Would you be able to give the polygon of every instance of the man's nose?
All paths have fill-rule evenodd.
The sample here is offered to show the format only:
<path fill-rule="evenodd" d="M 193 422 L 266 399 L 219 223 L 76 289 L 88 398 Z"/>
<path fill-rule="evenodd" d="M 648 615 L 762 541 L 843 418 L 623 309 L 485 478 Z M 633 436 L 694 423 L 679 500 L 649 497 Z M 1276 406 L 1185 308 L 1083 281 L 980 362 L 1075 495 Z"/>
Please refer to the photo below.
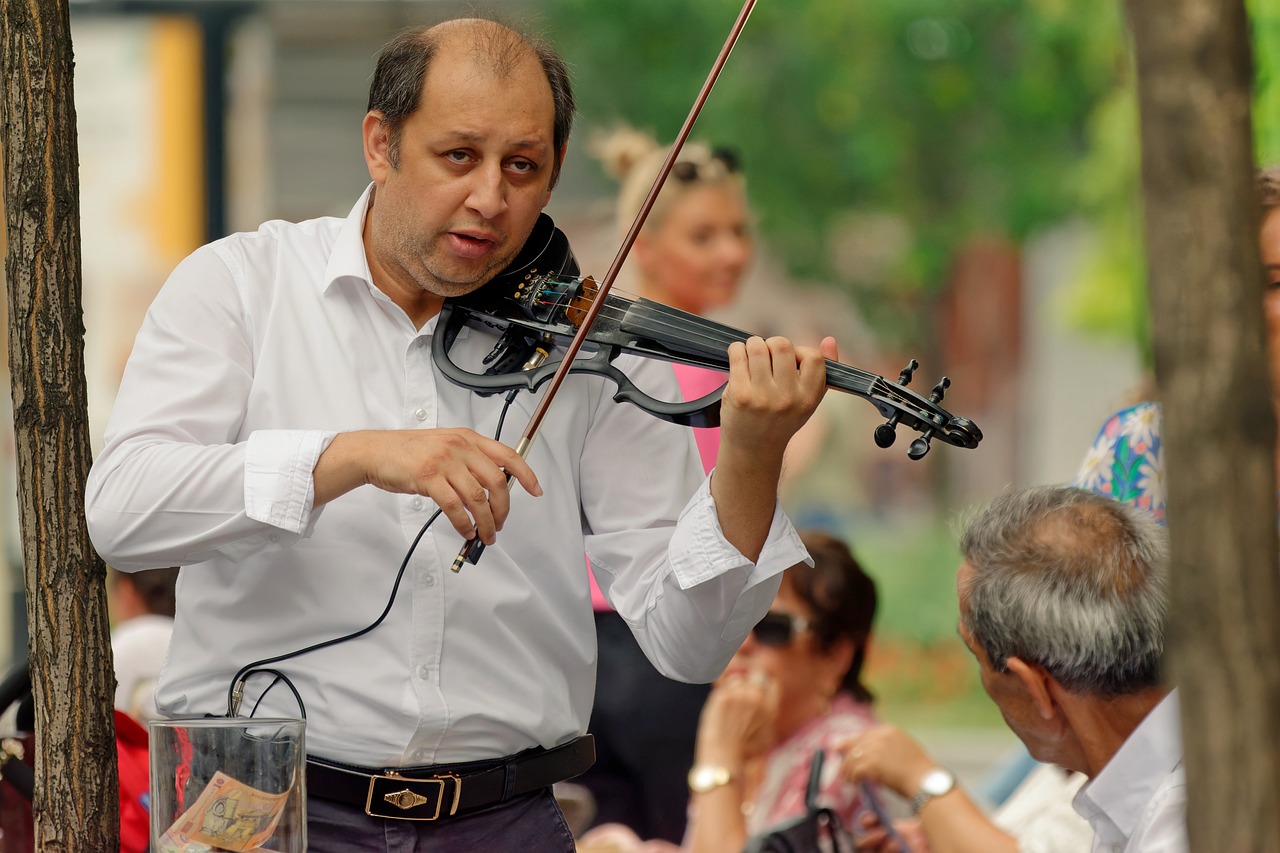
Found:
<path fill-rule="evenodd" d="M 467 206 L 486 220 L 495 218 L 506 209 L 506 183 L 500 163 L 484 163 L 472 173 L 471 191 L 467 200 Z"/>

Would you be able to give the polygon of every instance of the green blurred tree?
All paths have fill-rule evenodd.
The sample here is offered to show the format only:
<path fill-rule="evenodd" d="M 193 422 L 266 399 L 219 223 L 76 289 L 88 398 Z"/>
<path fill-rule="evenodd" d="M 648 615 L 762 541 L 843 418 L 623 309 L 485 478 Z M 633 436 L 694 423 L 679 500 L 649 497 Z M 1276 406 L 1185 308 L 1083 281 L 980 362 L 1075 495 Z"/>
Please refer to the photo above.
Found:
<path fill-rule="evenodd" d="M 1096 246 L 1074 282 L 1059 295 L 1062 314 L 1073 327 L 1132 342 L 1149 354 L 1145 267 L 1141 253 L 1136 100 L 1120 5 L 1104 0 L 876 0 L 856 5 L 839 0 L 806 0 L 802 3 L 760 3 L 694 134 L 737 146 L 744 155 L 763 234 L 795 274 L 848 290 L 879 328 L 900 336 L 914 328 L 902 308 L 941 288 L 954 250 L 976 234 L 1001 234 L 1019 240 L 1064 219 L 1081 218 L 1095 226 Z M 739 8 L 739 0 L 648 0 L 623 4 L 575 0 L 547 0 L 547 17 L 564 52 L 576 67 L 585 133 L 624 121 L 672 138 Z M 1248 0 L 1256 61 L 1255 136 L 1259 163 L 1280 162 L 1280 0 Z"/>
<path fill-rule="evenodd" d="M 760 3 L 693 133 L 702 139 L 735 145 L 742 152 L 763 234 L 796 275 L 844 288 L 882 329 L 901 334 L 913 328 L 898 306 L 941 289 L 953 251 L 973 237 L 996 234 L 1020 240 L 1046 226 L 1079 213 L 1090 192 L 1106 200 L 1112 182 L 1136 186 L 1127 165 L 1097 187 L 1081 176 L 1097 145 L 1113 138 L 1099 123 L 1116 105 L 1117 80 L 1128 77 L 1119 5 L 1103 0 L 893 0 L 806 0 L 802 3 Z M 739 7 L 739 0 L 648 0 L 624 4 L 577 0 L 547 0 L 547 21 L 576 72 L 584 134 L 624 121 L 673 138 Z M 1097 217 L 1113 209 L 1098 201 Z"/>
<path fill-rule="evenodd" d="M 1106 337 L 1135 340 L 1149 365 L 1151 352 L 1147 294 L 1147 273 L 1142 251 L 1139 179 L 1138 120 L 1132 73 L 1116 74 L 1111 89 L 1097 104 L 1089 122 L 1089 153 L 1077 168 L 1082 213 L 1097 226 L 1098 240 L 1097 250 L 1084 266 L 1081 276 L 1061 295 L 1062 306 L 1073 325 Z M 1253 114 L 1255 160 L 1260 164 L 1280 163 L 1280 0 L 1250 0 L 1246 4 L 1252 41 L 1255 72 Z"/>

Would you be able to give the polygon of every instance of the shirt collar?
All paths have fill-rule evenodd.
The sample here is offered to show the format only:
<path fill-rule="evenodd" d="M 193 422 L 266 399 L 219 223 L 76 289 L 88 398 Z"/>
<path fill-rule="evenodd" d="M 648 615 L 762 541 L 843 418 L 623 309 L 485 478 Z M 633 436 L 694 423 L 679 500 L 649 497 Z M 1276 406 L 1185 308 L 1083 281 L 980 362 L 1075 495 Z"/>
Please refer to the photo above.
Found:
<path fill-rule="evenodd" d="M 1073 802 L 1076 811 L 1086 818 L 1100 835 L 1104 834 L 1098 823 L 1109 824 L 1126 839 L 1132 836 L 1145 807 L 1167 776 L 1181 765 L 1183 759 L 1177 690 L 1173 690 L 1148 714 L 1101 771 L 1078 792 Z"/>
<path fill-rule="evenodd" d="M 321 282 L 323 291 L 327 293 L 336 282 L 343 279 L 357 279 L 374 288 L 372 277 L 363 242 L 363 228 L 366 214 L 371 207 L 375 184 L 371 182 L 355 204 L 338 233 Z"/>
<path fill-rule="evenodd" d="M 372 205 L 376 185 L 372 181 L 357 201 L 337 234 L 322 281 L 322 292 L 327 294 L 341 280 L 362 282 L 374 297 L 388 305 L 395 304 L 374 284 L 363 240 L 364 221 Z M 417 334 L 431 334 L 438 323 L 438 313 L 419 329 Z M 463 338 L 469 334 L 469 330 L 464 327 L 461 331 Z"/>

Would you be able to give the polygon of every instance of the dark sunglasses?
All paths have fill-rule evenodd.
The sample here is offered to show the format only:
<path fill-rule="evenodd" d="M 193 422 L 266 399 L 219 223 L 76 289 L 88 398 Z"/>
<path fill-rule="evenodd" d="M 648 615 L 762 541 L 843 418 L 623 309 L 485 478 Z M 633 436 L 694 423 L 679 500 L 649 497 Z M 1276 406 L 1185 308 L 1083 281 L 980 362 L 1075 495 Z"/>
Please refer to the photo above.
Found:
<path fill-rule="evenodd" d="M 700 178 L 701 165 L 695 162 L 686 160 L 676 162 L 672 168 L 672 174 L 675 178 L 683 183 L 693 182 Z M 740 168 L 740 161 L 735 151 L 727 148 L 716 148 L 711 151 L 711 161 L 718 161 L 729 174 L 738 172 Z"/>
<path fill-rule="evenodd" d="M 756 641 L 762 646 L 777 648 L 789 646 L 794 640 L 796 635 L 807 630 L 809 626 L 808 620 L 796 615 L 770 611 L 751 629 Z"/>

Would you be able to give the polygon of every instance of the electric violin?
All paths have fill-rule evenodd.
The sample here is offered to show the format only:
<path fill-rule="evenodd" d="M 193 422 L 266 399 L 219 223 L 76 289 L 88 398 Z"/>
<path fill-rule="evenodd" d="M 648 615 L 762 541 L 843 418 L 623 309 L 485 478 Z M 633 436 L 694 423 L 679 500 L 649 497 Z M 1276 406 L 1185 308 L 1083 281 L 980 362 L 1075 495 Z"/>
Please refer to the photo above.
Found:
<path fill-rule="evenodd" d="M 534 391 L 553 378 L 561 363 L 548 359 L 577 335 L 590 308 L 602 296 L 594 278 L 582 278 L 567 239 L 546 214 L 541 215 L 523 251 L 501 274 L 471 294 L 445 300 L 433 341 L 433 358 L 447 379 L 484 395 L 516 389 Z M 616 383 L 615 401 L 634 404 L 651 415 L 685 426 L 702 427 L 718 426 L 721 388 L 695 401 L 660 401 L 638 389 L 612 362 L 623 353 L 728 372 L 728 346 L 752 336 L 747 332 L 646 299 L 631 300 L 609 292 L 581 347 L 588 356 L 573 360 L 568 373 L 595 373 Z M 912 460 L 924 457 L 934 437 L 956 447 L 975 448 L 983 436 L 973 421 L 953 415 L 939 405 L 951 381 L 944 377 L 926 398 L 906 388 L 918 364 L 913 358 L 895 383 L 853 366 L 827 360 L 827 388 L 866 398 L 888 419 L 873 432 L 878 446 L 891 447 L 900 423 L 920 433 L 907 450 Z M 464 368 L 451 358 L 450 349 L 464 326 L 497 335 L 496 344 L 484 360 L 484 373 Z"/>
<path fill-rule="evenodd" d="M 570 373 L 592 372 L 613 379 L 618 387 L 616 400 L 634 403 L 652 414 L 689 425 L 714 425 L 718 420 L 720 391 L 688 403 L 662 403 L 642 393 L 611 363 L 623 352 L 728 371 L 727 348 L 733 341 L 745 341 L 749 334 L 644 299 L 633 301 L 611 295 L 612 286 L 757 1 L 746 0 L 610 267 L 600 281 L 582 277 L 565 237 L 544 214 L 519 254 L 502 273 L 470 295 L 445 300 L 433 340 L 433 359 L 450 380 L 481 393 L 539 388 L 549 382 L 514 449 L 525 457 L 561 384 Z M 923 458 L 935 437 L 955 446 L 975 448 L 983 434 L 970 420 L 954 417 L 939 405 L 950 383 L 945 376 L 925 398 L 906 389 L 918 364 L 912 359 L 895 383 L 851 366 L 827 361 L 828 387 L 862 396 L 872 402 L 888 420 L 873 433 L 880 447 L 893 445 L 899 423 L 920 432 L 907 451 L 911 459 Z M 485 359 L 489 366 L 481 373 L 463 369 L 449 358 L 450 348 L 465 325 L 498 334 L 498 343 Z M 464 563 L 477 563 L 484 546 L 477 538 L 465 542 L 451 568 L 457 573 Z M 580 350 L 594 355 L 577 359 Z"/>

